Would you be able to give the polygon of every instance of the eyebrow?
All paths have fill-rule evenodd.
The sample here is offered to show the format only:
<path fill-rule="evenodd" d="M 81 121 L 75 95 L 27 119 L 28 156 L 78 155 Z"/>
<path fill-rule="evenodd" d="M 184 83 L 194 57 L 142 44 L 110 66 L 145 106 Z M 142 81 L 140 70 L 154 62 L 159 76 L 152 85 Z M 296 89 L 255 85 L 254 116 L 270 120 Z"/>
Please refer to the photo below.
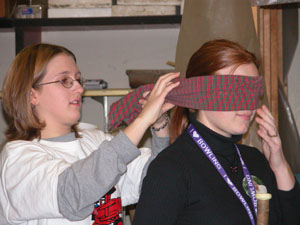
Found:
<path fill-rule="evenodd" d="M 65 71 L 61 72 L 54 76 L 56 77 L 62 75 L 66 75 L 73 74 L 69 71 Z M 75 73 L 75 77 L 77 75 L 79 75 L 81 76 L 81 72 L 79 71 Z"/>

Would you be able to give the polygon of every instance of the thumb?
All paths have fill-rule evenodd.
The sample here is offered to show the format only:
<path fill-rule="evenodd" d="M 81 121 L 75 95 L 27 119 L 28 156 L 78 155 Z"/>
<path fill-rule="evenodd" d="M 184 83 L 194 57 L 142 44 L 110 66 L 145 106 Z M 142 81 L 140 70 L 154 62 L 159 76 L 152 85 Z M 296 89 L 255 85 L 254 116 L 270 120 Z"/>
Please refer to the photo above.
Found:
<path fill-rule="evenodd" d="M 143 92 L 143 94 L 142 94 L 145 99 L 148 95 L 149 95 L 150 91 L 145 91 L 147 92 Z"/>
<path fill-rule="evenodd" d="M 162 113 L 164 113 L 168 111 L 174 107 L 175 105 L 171 103 L 164 103 L 163 107 L 162 108 Z"/>

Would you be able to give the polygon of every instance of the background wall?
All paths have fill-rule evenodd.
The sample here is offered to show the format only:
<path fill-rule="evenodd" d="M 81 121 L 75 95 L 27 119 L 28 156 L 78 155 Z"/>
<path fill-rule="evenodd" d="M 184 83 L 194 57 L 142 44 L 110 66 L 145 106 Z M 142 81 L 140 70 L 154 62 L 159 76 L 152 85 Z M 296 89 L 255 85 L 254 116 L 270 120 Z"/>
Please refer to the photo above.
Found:
<path fill-rule="evenodd" d="M 287 43 L 283 47 L 286 52 L 283 56 L 284 60 L 287 59 L 284 65 L 284 73 L 287 77 L 288 87 L 288 97 L 289 101 L 297 126 L 299 133 L 300 131 L 300 92 L 299 94 L 300 86 L 300 43 L 300 4 L 298 3 L 296 8 L 287 9 L 286 13 L 289 13 L 285 17 L 287 21 L 285 24 L 288 25 L 285 29 L 286 30 L 284 38 L 284 43 Z"/>
<path fill-rule="evenodd" d="M 42 41 L 65 46 L 70 49 L 76 54 L 78 61 L 78 65 L 84 77 L 93 79 L 100 78 L 108 82 L 110 88 L 129 88 L 128 76 L 125 73 L 126 69 L 173 69 L 165 63 L 168 61 L 174 61 L 179 30 L 179 25 L 161 25 L 161 27 L 146 27 L 128 26 L 115 29 L 113 27 L 96 30 L 72 31 L 45 31 L 42 35 Z M 293 31 L 283 38 L 297 39 L 296 49 L 288 63 L 287 77 L 288 87 L 288 97 L 297 125 L 299 131 L 300 128 L 300 100 L 298 92 L 300 84 L 300 76 L 298 71 L 300 71 L 300 47 L 299 43 L 300 17 L 300 9 L 298 8 L 297 22 L 289 23 L 291 27 L 287 30 Z M 0 30 L 0 83 L 1 87 L 9 66 L 15 55 L 14 32 L 8 29 L 6 30 Z M 85 97 L 83 105 L 82 121 L 96 124 L 103 129 L 102 105 L 92 99 Z M 6 124 L 1 113 L 0 118 L 0 141 L 4 141 L 4 132 Z M 118 99 L 118 97 L 109 98 L 110 103 Z M 289 44 L 289 41 L 284 42 Z"/>
<path fill-rule="evenodd" d="M 45 42 L 65 46 L 74 52 L 77 58 L 79 68 L 85 78 L 97 79 L 103 79 L 108 82 L 109 88 L 129 88 L 128 78 L 125 72 L 128 69 L 174 69 L 165 63 L 168 61 L 174 61 L 179 30 L 179 25 L 161 25 L 151 26 L 144 26 L 124 26 L 116 28 L 114 27 L 105 27 L 105 29 L 76 31 L 44 31 L 42 34 L 42 41 Z M 12 31 L 0 32 L 0 81 L 1 87 L 8 68 L 15 55 L 14 38 L 14 32 Z M 82 121 L 95 124 L 103 130 L 103 124 L 102 105 L 88 97 L 84 98 L 82 113 Z M 4 131 L 6 126 L 2 114 L 0 117 L 0 141 L 4 140 Z M 117 97 L 110 97 L 109 103 L 118 99 Z"/>
<path fill-rule="evenodd" d="M 9 66 L 15 56 L 15 37 L 14 32 L 13 32 L 9 30 L 1 31 L 0 29 L 0 86 L 2 91 L 2 84 Z M 4 140 L 5 140 L 4 131 L 6 127 L 6 123 L 3 117 L 2 110 L 2 103 L 0 106 L 1 111 L 0 114 L 0 147 Z"/>

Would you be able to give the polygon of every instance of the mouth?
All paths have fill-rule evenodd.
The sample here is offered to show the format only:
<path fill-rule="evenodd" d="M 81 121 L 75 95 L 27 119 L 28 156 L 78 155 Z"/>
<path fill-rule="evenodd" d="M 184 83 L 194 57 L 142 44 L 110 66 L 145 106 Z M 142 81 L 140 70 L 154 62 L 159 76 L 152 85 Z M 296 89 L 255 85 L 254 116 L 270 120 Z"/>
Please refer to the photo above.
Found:
<path fill-rule="evenodd" d="M 71 105 L 80 106 L 81 104 L 81 99 L 77 99 L 70 102 Z"/>
<path fill-rule="evenodd" d="M 238 118 L 239 117 L 244 120 L 250 121 L 252 117 L 252 114 L 238 114 Z"/>

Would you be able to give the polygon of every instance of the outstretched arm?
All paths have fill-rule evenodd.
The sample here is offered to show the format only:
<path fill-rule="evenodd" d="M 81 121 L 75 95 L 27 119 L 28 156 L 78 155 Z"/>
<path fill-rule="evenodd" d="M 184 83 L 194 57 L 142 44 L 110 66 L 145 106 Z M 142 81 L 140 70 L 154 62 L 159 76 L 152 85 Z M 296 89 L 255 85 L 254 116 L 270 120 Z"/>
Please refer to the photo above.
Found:
<path fill-rule="evenodd" d="M 180 75 L 177 73 L 171 73 L 163 76 L 157 81 L 146 102 L 140 115 L 122 132 L 115 137 L 110 141 L 103 141 L 97 150 L 93 152 L 90 156 L 76 162 L 66 169 L 59 175 L 58 182 L 58 202 L 60 213 L 66 218 L 70 220 L 80 220 L 86 218 L 92 211 L 93 207 L 93 203 L 99 199 L 115 185 L 116 185 L 121 175 L 125 173 L 127 169 L 127 165 L 141 153 L 136 147 L 150 125 L 156 122 L 155 126 L 159 127 L 164 123 L 164 119 L 159 119 L 163 113 L 172 108 L 171 104 L 164 103 L 166 96 L 171 90 L 179 85 L 179 81 L 175 83 L 171 81 Z M 167 134 L 168 128 L 166 127 L 155 134 L 163 136 Z"/>
<path fill-rule="evenodd" d="M 147 99 L 142 111 L 139 115 L 128 127 L 124 129 L 124 132 L 133 143 L 137 145 L 143 136 L 145 132 L 152 124 L 157 123 L 157 127 L 161 126 L 164 122 L 163 119 L 159 119 L 164 113 L 173 107 L 173 105 L 169 103 L 165 103 L 165 99 L 168 93 L 173 89 L 179 85 L 179 82 L 172 82 L 173 79 L 179 77 L 179 73 L 171 73 L 164 75 L 159 78 Z M 168 136 L 168 129 L 163 129 L 156 133 L 156 135 L 164 136 Z"/>

